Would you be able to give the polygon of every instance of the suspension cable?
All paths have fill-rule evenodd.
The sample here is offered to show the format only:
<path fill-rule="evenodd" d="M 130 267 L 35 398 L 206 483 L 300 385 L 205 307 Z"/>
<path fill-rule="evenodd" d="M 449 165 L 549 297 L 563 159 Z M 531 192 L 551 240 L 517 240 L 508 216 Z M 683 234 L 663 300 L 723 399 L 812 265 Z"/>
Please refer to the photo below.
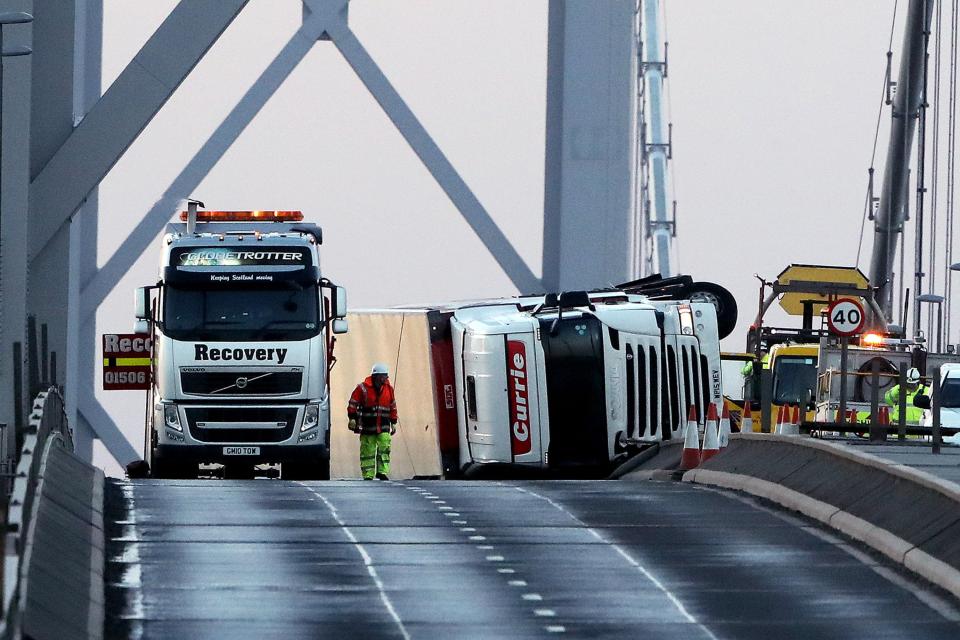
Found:
<path fill-rule="evenodd" d="M 958 36 L 958 0 L 952 0 L 951 12 L 950 74 L 949 83 L 947 177 L 947 193 L 945 251 L 945 294 L 947 307 L 945 332 L 946 342 L 950 343 L 952 304 L 952 273 L 949 269 L 953 259 L 953 238 L 955 187 L 955 176 L 956 126 L 957 70 Z"/>
<path fill-rule="evenodd" d="M 872 207 L 873 181 L 875 160 L 882 117 L 888 85 L 893 41 L 896 24 L 898 0 L 894 0 L 887 54 L 888 60 L 888 66 L 884 73 L 880 100 L 871 155 L 869 174 L 869 179 L 866 192 L 862 221 L 855 264 L 859 267 L 866 222 L 870 215 Z"/>
<path fill-rule="evenodd" d="M 938 212 L 939 187 L 939 142 L 940 120 L 940 91 L 942 47 L 942 0 L 936 0 L 934 74 L 933 123 L 932 148 L 932 166 L 930 212 L 930 228 L 929 284 L 928 288 L 930 293 L 936 293 L 936 272 Z M 926 336 L 934 336 L 934 321 L 933 314 L 928 311 Z"/>

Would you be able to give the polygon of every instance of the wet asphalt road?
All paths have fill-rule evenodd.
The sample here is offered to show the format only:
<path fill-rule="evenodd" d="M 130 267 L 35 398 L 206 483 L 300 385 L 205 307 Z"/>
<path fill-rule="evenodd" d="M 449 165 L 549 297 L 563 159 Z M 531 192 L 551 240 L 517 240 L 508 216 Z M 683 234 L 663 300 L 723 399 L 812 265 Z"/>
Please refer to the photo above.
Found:
<path fill-rule="evenodd" d="M 700 639 L 960 638 L 957 603 L 927 592 L 884 563 L 815 526 L 737 496 L 674 483 L 578 481 L 530 482 L 445 482 L 117 481 L 112 501 L 115 520 L 108 550 L 108 638 L 543 638 L 547 637 Z"/>

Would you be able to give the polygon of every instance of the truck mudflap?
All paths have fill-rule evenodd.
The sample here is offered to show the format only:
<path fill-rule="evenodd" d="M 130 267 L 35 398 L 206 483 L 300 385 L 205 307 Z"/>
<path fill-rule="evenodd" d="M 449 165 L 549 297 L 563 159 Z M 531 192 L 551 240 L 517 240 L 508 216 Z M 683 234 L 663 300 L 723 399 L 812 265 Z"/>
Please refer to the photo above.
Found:
<path fill-rule="evenodd" d="M 605 390 L 605 371 L 602 322 L 589 314 L 557 319 L 542 319 L 540 324 L 547 392 L 550 438 L 548 462 L 550 467 L 601 465 L 609 462 L 609 453 Z"/>

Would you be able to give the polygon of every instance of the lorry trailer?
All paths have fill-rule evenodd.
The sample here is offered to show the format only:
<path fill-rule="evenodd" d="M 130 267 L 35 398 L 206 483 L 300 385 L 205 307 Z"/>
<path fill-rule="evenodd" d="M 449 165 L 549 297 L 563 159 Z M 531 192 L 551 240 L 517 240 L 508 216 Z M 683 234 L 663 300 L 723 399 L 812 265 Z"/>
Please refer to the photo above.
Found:
<path fill-rule="evenodd" d="M 339 408 L 371 361 L 390 363 L 402 423 L 391 449 L 397 476 L 436 475 L 451 477 L 476 474 L 487 467 L 504 465 L 532 471 L 568 473 L 605 468 L 654 443 L 680 437 L 690 405 L 702 420 L 709 402 L 720 408 L 723 400 L 716 306 L 709 302 L 655 298 L 619 288 L 425 306 L 420 308 L 350 311 L 351 333 L 338 344 L 338 367 L 334 374 L 334 476 L 356 476 L 355 444 Z"/>

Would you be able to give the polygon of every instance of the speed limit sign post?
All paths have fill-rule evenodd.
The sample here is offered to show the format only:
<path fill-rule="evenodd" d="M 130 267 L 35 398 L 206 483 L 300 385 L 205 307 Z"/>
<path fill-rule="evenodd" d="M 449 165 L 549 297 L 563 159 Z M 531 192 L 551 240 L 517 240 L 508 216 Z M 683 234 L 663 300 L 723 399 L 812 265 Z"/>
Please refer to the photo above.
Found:
<path fill-rule="evenodd" d="M 827 324 L 831 333 L 840 337 L 841 347 L 840 370 L 841 368 L 840 395 L 837 422 L 842 424 L 846 422 L 848 361 L 848 348 L 849 338 L 858 334 L 862 331 L 865 321 L 865 316 L 862 304 L 857 300 L 850 298 L 840 298 L 830 304 L 827 311 Z"/>

